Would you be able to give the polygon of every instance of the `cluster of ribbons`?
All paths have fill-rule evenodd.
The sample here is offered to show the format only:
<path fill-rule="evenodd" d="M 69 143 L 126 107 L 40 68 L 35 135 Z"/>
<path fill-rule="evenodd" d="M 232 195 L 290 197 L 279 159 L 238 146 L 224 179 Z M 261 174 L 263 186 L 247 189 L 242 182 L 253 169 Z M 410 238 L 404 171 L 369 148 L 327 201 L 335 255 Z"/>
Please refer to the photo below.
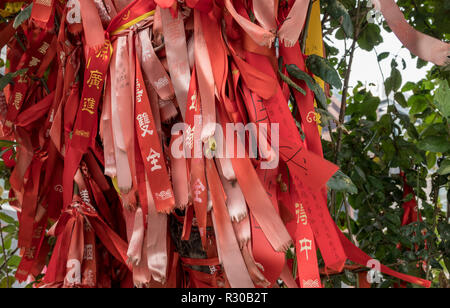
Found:
<path fill-rule="evenodd" d="M 44 274 L 40 287 L 272 287 L 281 278 L 288 287 L 322 288 L 317 255 L 318 248 L 328 269 L 341 272 L 348 260 L 366 267 L 371 258 L 353 245 L 334 223 L 328 211 L 326 183 L 339 168 L 323 158 L 313 94 L 301 80 L 296 83 L 306 91 L 306 95 L 292 89 L 278 77 L 278 70 L 286 71 L 285 65 L 292 64 L 307 72 L 299 43 L 310 1 L 188 0 L 184 1 L 164 0 L 34 0 L 30 19 L 16 31 L 9 23 L 0 30 L 2 46 L 8 43 L 9 71 L 25 70 L 5 90 L 0 109 L 4 136 L 18 142 L 16 164 L 6 155 L 12 169 L 10 194 L 19 213 L 19 242 L 22 258 L 16 277 L 21 281 Z M 230 123 L 238 125 L 256 124 L 259 140 L 256 152 L 221 156 L 216 153 L 239 148 L 242 134 L 220 135 Z M 317 0 L 313 5 L 306 52 L 323 55 L 319 4 Z M 384 273 L 423 286 L 430 286 L 429 282 L 382 267 Z M 298 269 L 286 263 L 285 254 L 288 249 L 295 249 Z M 305 138 L 301 137 L 297 125 L 301 125 Z M 292 114 L 288 102 L 297 106 Z M 284 59 L 281 68 L 277 57 Z"/>

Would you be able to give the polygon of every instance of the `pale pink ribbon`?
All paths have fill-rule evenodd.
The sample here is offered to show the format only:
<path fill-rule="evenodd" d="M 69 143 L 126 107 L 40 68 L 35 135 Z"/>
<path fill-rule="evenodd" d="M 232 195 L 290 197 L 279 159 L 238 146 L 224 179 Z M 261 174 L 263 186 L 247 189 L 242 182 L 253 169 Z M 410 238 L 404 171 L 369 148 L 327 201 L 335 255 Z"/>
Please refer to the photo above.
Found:
<path fill-rule="evenodd" d="M 251 237 L 251 232 L 250 217 L 247 215 L 238 222 L 236 220 L 232 222 L 234 231 L 235 234 L 239 244 L 241 250 L 249 243 L 251 243 L 252 235 Z"/>
<path fill-rule="evenodd" d="M 135 216 L 133 230 L 131 238 L 129 244 L 127 254 L 128 262 L 135 266 L 139 265 L 141 262 L 142 251 L 145 233 L 143 213 L 142 208 L 138 207 L 135 213 Z"/>
<path fill-rule="evenodd" d="M 168 75 L 163 66 L 156 55 L 151 42 L 152 34 L 148 28 L 147 28 L 139 32 L 138 37 L 139 46 L 137 43 L 136 49 L 138 56 L 141 60 L 141 66 L 145 77 L 149 79 L 153 88 L 163 100 L 172 100 L 175 96 L 174 89 L 171 81 Z"/>
<path fill-rule="evenodd" d="M 296 0 L 289 13 L 288 16 L 283 23 L 278 32 L 278 35 L 281 43 L 283 43 L 287 47 L 293 47 L 299 40 L 300 35 L 303 30 L 310 2 L 310 0 Z"/>
<path fill-rule="evenodd" d="M 231 161 L 229 158 L 217 158 L 216 161 L 222 173 L 223 177 L 229 181 L 235 181 L 236 179 L 236 175 L 235 175 Z"/>
<path fill-rule="evenodd" d="M 128 262 L 133 265 L 133 281 L 135 286 L 139 288 L 145 287 L 150 283 L 151 279 L 151 274 L 147 262 L 147 249 L 146 245 L 147 241 L 147 233 L 145 229 L 143 213 L 141 208 L 138 208 L 135 213 L 135 217 L 133 231 L 129 244 L 129 246 L 127 254 L 128 258 Z"/>
<path fill-rule="evenodd" d="M 151 273 L 148 267 L 148 265 L 146 261 L 148 257 L 147 252 L 146 246 L 145 245 L 147 241 L 147 233 L 146 233 L 142 244 L 143 244 L 142 250 L 141 261 L 138 265 L 134 266 L 133 267 L 133 279 L 134 285 L 138 288 L 142 288 L 146 287 L 151 283 L 152 277 Z"/>
<path fill-rule="evenodd" d="M 147 264 L 154 280 L 160 283 L 165 283 L 166 279 L 168 262 L 167 247 L 167 215 L 157 212 L 148 180 L 146 175 L 146 183 L 148 202 L 148 217 L 146 246 L 147 254 Z"/>
<path fill-rule="evenodd" d="M 238 180 L 230 181 L 225 178 L 223 169 L 222 165 L 218 164 L 218 169 L 222 184 L 225 191 L 226 197 L 227 195 L 226 203 L 230 217 L 233 222 L 239 222 L 248 216 L 248 211 L 244 195 L 243 194 L 237 181 Z M 229 161 L 229 165 L 232 169 L 231 161 Z"/>
<path fill-rule="evenodd" d="M 275 10 L 275 5 L 274 0 L 257 0 L 253 2 L 253 11 L 256 19 L 263 28 L 271 32 L 275 32 L 277 29 Z"/>
<path fill-rule="evenodd" d="M 240 250 L 239 244 L 233 229 L 232 223 L 226 207 L 224 198 L 225 198 L 223 190 L 220 186 L 220 178 L 213 160 L 207 160 L 206 163 L 208 185 L 210 192 L 213 205 L 212 218 L 217 241 L 217 247 L 220 261 L 223 265 L 225 273 L 232 288 L 253 288 L 254 286 L 253 282 L 250 276 L 246 265 Z"/>
<path fill-rule="evenodd" d="M 144 78 L 147 86 L 147 81 L 157 93 L 161 100 L 159 102 L 159 107 L 160 111 L 158 112 L 161 116 L 163 121 L 167 122 L 176 117 L 178 113 L 173 103 L 175 98 L 175 94 L 171 79 L 169 77 L 163 65 L 156 55 L 152 45 L 152 32 L 147 28 L 139 32 L 136 44 L 136 50 L 140 59 Z"/>
<path fill-rule="evenodd" d="M 117 178 L 119 189 L 122 193 L 128 193 L 132 190 L 133 183 L 131 166 L 128 157 L 127 152 L 129 149 L 129 144 L 127 144 L 126 139 L 130 139 L 134 134 L 134 130 L 131 132 L 130 125 L 126 125 L 127 121 L 129 123 L 131 117 L 131 123 L 134 123 L 134 111 L 131 87 L 126 85 L 129 81 L 129 69 L 127 43 L 127 38 L 120 36 L 114 43 L 114 50 L 111 67 L 110 65 L 112 89 L 111 101 L 112 111 L 112 125 L 116 162 Z"/>
<path fill-rule="evenodd" d="M 272 0 L 256 1 L 253 2 L 254 14 L 261 27 L 245 18 L 237 13 L 232 4 L 231 0 L 225 0 L 225 5 L 227 9 L 236 21 L 256 43 L 262 46 L 271 47 L 277 35 L 285 47 L 292 47 L 297 43 L 304 26 L 310 1 L 308 0 L 296 0 L 291 9 L 287 17 L 277 32 L 276 21 L 277 3 Z"/>
<path fill-rule="evenodd" d="M 214 76 L 212 70 L 211 63 L 208 50 L 205 39 L 203 34 L 201 16 L 200 17 L 201 12 L 194 10 L 194 49 L 196 70 L 202 109 L 203 126 L 201 136 L 202 141 L 205 142 L 214 135 L 216 126 L 215 99 L 215 91 Z"/>
<path fill-rule="evenodd" d="M 111 15 L 117 15 L 117 14 L 113 5 L 112 4 L 111 0 L 109 0 L 109 4 L 107 1 L 103 2 L 102 0 L 95 0 L 93 1 L 98 11 L 99 15 L 99 16 L 104 27 L 107 27 L 111 21 L 112 20 Z"/>
<path fill-rule="evenodd" d="M 243 258 L 249 273 L 250 277 L 255 285 L 264 287 L 268 287 L 270 284 L 262 273 L 265 270 L 261 264 L 257 263 L 253 256 L 252 252 L 251 231 L 250 218 L 248 215 L 240 221 L 233 221 L 233 228 L 241 250 Z"/>
<path fill-rule="evenodd" d="M 103 141 L 104 149 L 105 169 L 104 174 L 112 178 L 116 177 L 117 173 L 116 165 L 115 150 L 113 133 L 112 126 L 111 86 L 111 79 L 109 75 L 106 81 L 106 85 L 103 102 L 103 108 L 101 118 L 101 136 Z"/>
<path fill-rule="evenodd" d="M 264 29 L 257 25 L 240 15 L 238 13 L 235 9 L 231 1 L 232 0 L 225 0 L 225 5 L 228 12 L 232 15 L 235 20 L 247 33 L 258 45 L 264 46 L 271 47 L 276 38 L 274 33 Z"/>
<path fill-rule="evenodd" d="M 221 242 L 217 228 L 218 227 L 216 221 L 213 210 L 212 220 L 217 241 L 217 249 L 220 263 L 224 265 L 223 266 L 229 282 L 232 288 L 254 288 L 254 285 L 249 273 L 244 259 L 241 253 L 235 255 L 234 259 L 239 261 L 236 263 L 230 262 L 229 258 L 224 258 L 223 250 L 230 250 L 230 247 L 221 247 L 224 246 Z M 233 242 L 233 251 L 239 251 L 237 240 L 235 244 Z M 229 236 L 234 238 L 234 234 Z"/>
<path fill-rule="evenodd" d="M 376 7 L 380 8 L 389 26 L 404 45 L 412 53 L 422 59 L 441 66 L 449 62 L 450 50 L 450 44 L 444 42 L 415 30 L 412 26 L 408 24 L 399 8 L 393 0 L 377 0 L 375 4 Z"/>
<path fill-rule="evenodd" d="M 151 105 L 152 113 L 154 117 L 155 124 L 158 134 L 158 136 L 162 136 L 161 114 L 158 95 L 154 89 L 153 82 L 151 81 L 149 76 L 152 75 L 151 70 L 152 65 L 143 65 L 145 56 L 144 55 L 144 50 L 150 47 L 153 51 L 149 52 L 153 54 L 154 50 L 152 45 L 150 36 L 152 33 L 147 29 L 142 30 L 143 34 L 139 33 L 138 38 L 136 41 L 136 51 L 141 64 L 143 75 L 144 80 L 148 95 L 149 100 Z M 146 42 L 148 37 L 149 44 Z M 162 67 L 162 65 L 158 58 L 159 63 Z M 158 63 L 154 64 L 158 66 Z M 164 71 L 166 69 L 163 67 Z M 141 35 L 143 36 L 141 39 Z"/>
<path fill-rule="evenodd" d="M 172 183 L 174 194 L 176 206 L 179 209 L 183 210 L 188 206 L 189 200 L 189 185 L 187 167 L 187 161 L 185 157 L 176 158 L 172 154 L 173 144 L 180 144 L 183 142 L 177 142 L 177 138 L 180 141 L 184 139 L 184 135 L 179 134 L 177 135 L 172 135 L 172 139 L 170 143 L 170 153 L 171 167 Z"/>
<path fill-rule="evenodd" d="M 169 70 L 179 107 L 184 120 L 186 108 L 188 92 L 190 83 L 191 74 L 190 70 L 185 32 L 184 23 L 180 12 L 177 18 L 173 18 L 169 9 L 160 9 L 163 28 L 164 39 Z"/>

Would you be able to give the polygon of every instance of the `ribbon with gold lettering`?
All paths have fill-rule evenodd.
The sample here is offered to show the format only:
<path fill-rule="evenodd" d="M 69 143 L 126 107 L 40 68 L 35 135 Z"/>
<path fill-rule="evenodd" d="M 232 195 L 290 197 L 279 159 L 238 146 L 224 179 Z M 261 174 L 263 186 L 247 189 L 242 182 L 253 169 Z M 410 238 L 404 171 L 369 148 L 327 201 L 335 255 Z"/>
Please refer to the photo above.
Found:
<path fill-rule="evenodd" d="M 168 174 L 164 156 L 156 128 L 154 119 L 148 98 L 147 91 L 144 84 L 141 68 L 136 57 L 136 78 L 135 93 L 136 97 L 135 116 L 135 127 L 144 163 L 152 192 L 152 196 L 155 202 L 157 211 L 161 213 L 169 213 L 174 209 L 175 203 L 174 196 Z"/>
<path fill-rule="evenodd" d="M 5 122 L 4 131 L 6 134 L 11 131 L 15 120 L 21 109 L 26 99 L 29 87 L 29 78 L 39 69 L 40 65 L 49 49 L 54 35 L 51 32 L 43 31 L 32 40 L 33 35 L 33 31 L 30 31 L 29 40 L 30 38 L 30 45 L 26 52 L 22 56 L 20 63 L 21 63 L 17 68 L 18 70 L 23 69 L 27 71 L 25 72 L 14 79 L 14 87 L 10 97 L 8 111 Z"/>
<path fill-rule="evenodd" d="M 83 155 L 87 152 L 88 148 L 92 146 L 97 133 L 98 109 L 102 91 L 112 51 L 111 43 L 108 40 L 103 47 L 97 53 L 94 49 L 90 49 L 87 60 L 83 85 L 83 90 L 71 138 L 68 143 L 65 157 L 64 176 L 64 207 L 68 206 L 71 202 L 73 187 L 73 178 Z"/>

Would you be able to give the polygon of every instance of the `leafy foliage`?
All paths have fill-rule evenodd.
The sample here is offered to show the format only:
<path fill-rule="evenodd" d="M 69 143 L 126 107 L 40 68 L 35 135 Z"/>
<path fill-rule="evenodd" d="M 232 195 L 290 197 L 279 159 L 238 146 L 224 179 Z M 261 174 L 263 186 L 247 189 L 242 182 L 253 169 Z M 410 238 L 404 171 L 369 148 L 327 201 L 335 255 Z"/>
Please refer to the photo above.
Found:
<path fill-rule="evenodd" d="M 434 287 L 449 287 L 448 277 L 450 266 L 450 240 L 449 211 L 444 211 L 439 194 L 439 190 L 446 190 L 448 199 L 450 168 L 450 73 L 448 69 L 433 67 L 419 83 L 404 83 L 402 73 L 407 65 L 405 60 L 390 52 L 377 53 L 378 62 L 391 60 L 391 73 L 383 80 L 389 101 L 383 101 L 364 87 L 362 83 L 350 91 L 346 82 L 350 76 L 353 55 L 357 48 L 372 52 L 382 43 L 381 28 L 390 31 L 385 22 L 371 23 L 366 18 L 371 9 L 366 0 L 321 0 L 327 59 L 311 56 L 306 60 L 309 71 L 320 77 L 329 84 L 343 92 L 346 109 L 338 124 L 338 130 L 331 134 L 331 141 L 323 141 L 325 155 L 329 160 L 337 162 L 342 169 L 328 183 L 330 197 L 329 208 L 339 227 L 355 237 L 360 247 L 381 262 L 399 271 L 432 280 Z M 418 30 L 442 40 L 450 41 L 450 2 L 446 0 L 398 0 L 397 2 L 409 23 Z M 0 204 L 0 288 L 9 287 L 14 283 L 14 275 L 20 260 L 17 256 L 13 243 L 17 238 L 17 221 L 5 213 L 1 205 L 11 200 L 1 199 Z M 296 85 L 291 78 L 303 80 L 314 93 L 319 104 L 318 112 L 322 115 L 322 125 L 328 128 L 334 119 L 326 112 L 327 100 L 324 92 L 312 77 L 295 66 L 287 65 L 288 76 L 279 72 L 284 81 L 301 93 L 306 94 L 304 90 Z M 422 220 L 403 227 L 401 218 L 403 213 L 402 204 L 417 198 Z M 340 286 L 342 282 L 351 285 L 357 285 L 356 274 L 350 271 L 328 278 L 327 286 Z M 17 28 L 30 17 L 31 5 L 8 17 Z M 6 181 L 1 191 L 9 189 L 9 171 L 0 160 L 0 178 Z M 0 76 L 0 90 L 10 83 L 21 71 Z M 339 51 L 333 45 L 334 40 L 344 40 L 347 47 L 343 57 L 338 57 Z M 404 196 L 403 180 L 398 170 L 404 172 L 408 183 L 415 193 Z M 399 282 L 385 275 L 383 283 L 373 287 L 390 287 Z M 420 69 L 428 64 L 418 58 L 416 65 Z M 10 147 L 15 145 L 0 140 L 0 147 Z M 350 215 L 349 206 L 356 211 L 358 215 Z M 3 16 L 0 22 L 7 21 Z"/>
<path fill-rule="evenodd" d="M 391 52 L 377 54 L 378 62 L 391 60 L 391 74 L 384 79 L 387 100 L 383 101 L 365 88 L 361 82 L 348 94 L 343 91 L 346 112 L 342 116 L 342 127 L 332 134 L 331 142 L 324 141 L 324 149 L 327 159 L 337 161 L 343 174 L 347 174 L 356 191 L 349 191 L 341 174 L 330 179 L 330 209 L 334 218 L 340 227 L 354 235 L 361 248 L 379 261 L 401 272 L 432 280 L 434 287 L 447 287 L 450 266 L 449 247 L 449 213 L 443 209 L 441 197 L 444 190 L 448 195 L 450 167 L 450 141 L 449 108 L 450 96 L 448 68 L 433 67 L 423 79 L 416 83 L 404 83 L 402 75 L 407 66 L 406 60 Z M 342 78 L 349 78 L 353 55 L 357 48 L 373 52 L 382 41 L 381 28 L 390 31 L 385 22 L 371 23 L 365 18 L 370 9 L 366 1 L 342 0 L 341 3 L 347 11 L 354 25 L 354 36 L 345 35 L 340 24 L 335 21 L 335 14 L 331 14 L 329 1 L 322 2 L 324 31 L 328 60 Z M 449 29 L 448 15 L 450 8 L 448 1 L 432 0 L 428 1 L 398 0 L 398 4 L 410 24 L 418 30 L 442 40 L 450 39 L 445 29 Z M 402 227 L 403 204 L 414 198 L 418 201 L 418 210 L 423 219 Z M 354 286 L 358 283 L 354 273 L 347 271 L 328 279 L 327 286 L 340 286 L 341 282 Z M 345 57 L 337 58 L 338 53 L 331 46 L 335 39 L 346 40 Z M 408 185 L 414 189 L 414 195 L 404 196 L 403 180 L 399 171 L 405 172 Z M 375 287 L 390 287 L 400 282 L 385 275 L 384 282 Z M 347 211 L 342 210 L 347 202 L 358 214 L 351 217 Z M 417 68 L 424 67 L 428 63 L 417 59 Z M 323 122 L 322 126 L 327 127 L 329 123 Z"/>

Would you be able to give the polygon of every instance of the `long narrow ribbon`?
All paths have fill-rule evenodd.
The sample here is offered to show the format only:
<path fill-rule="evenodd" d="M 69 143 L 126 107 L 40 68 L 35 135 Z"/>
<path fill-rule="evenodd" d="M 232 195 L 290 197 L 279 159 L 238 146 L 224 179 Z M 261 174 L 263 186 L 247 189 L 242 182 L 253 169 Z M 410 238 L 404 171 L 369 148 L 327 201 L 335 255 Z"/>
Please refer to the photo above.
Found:
<path fill-rule="evenodd" d="M 98 53 L 94 49 L 90 49 L 85 72 L 83 91 L 71 140 L 68 145 L 65 159 L 64 178 L 64 207 L 68 206 L 71 202 L 73 187 L 73 178 L 83 155 L 92 144 L 96 136 L 97 119 L 98 115 L 98 109 L 107 69 L 111 55 L 111 45 L 108 41 Z"/>
<path fill-rule="evenodd" d="M 450 50 L 450 44 L 444 42 L 415 30 L 412 26 L 408 24 L 403 15 L 403 14 L 397 5 L 394 0 L 378 0 L 379 6 L 389 26 L 404 45 L 409 50 L 423 60 L 431 62 L 437 65 L 444 65 L 449 62 Z"/>
<path fill-rule="evenodd" d="M 311 0 L 295 0 L 295 2 L 292 6 L 290 11 L 287 17 L 283 22 L 278 32 L 279 37 L 281 42 L 287 47 L 291 47 L 295 45 L 298 41 L 301 33 L 303 29 L 307 14 Z"/>
<path fill-rule="evenodd" d="M 221 192 L 221 183 L 213 160 L 208 159 L 206 162 L 206 170 L 208 181 L 208 186 L 211 192 L 211 196 L 213 204 L 213 212 L 215 231 L 217 232 L 218 248 L 220 259 L 224 266 L 226 274 L 231 286 L 235 288 L 250 288 L 254 287 L 253 283 L 249 275 L 246 265 L 240 252 L 239 246 L 233 231 L 230 217 L 226 208 L 223 190 Z"/>
<path fill-rule="evenodd" d="M 161 14 L 163 27 L 163 31 L 165 40 L 167 57 L 170 75 L 172 80 L 178 104 L 183 118 L 185 118 L 185 112 L 187 103 L 187 99 L 191 75 L 190 72 L 184 25 L 184 23 L 180 13 L 175 19 L 168 9 L 161 9 Z"/>
<path fill-rule="evenodd" d="M 169 213 L 175 208 L 175 200 L 169 177 L 161 144 L 157 133 L 154 119 L 148 98 L 140 65 L 136 65 L 136 94 L 135 125 L 143 160 L 149 179 L 151 188 L 157 211 L 161 213 Z"/>

